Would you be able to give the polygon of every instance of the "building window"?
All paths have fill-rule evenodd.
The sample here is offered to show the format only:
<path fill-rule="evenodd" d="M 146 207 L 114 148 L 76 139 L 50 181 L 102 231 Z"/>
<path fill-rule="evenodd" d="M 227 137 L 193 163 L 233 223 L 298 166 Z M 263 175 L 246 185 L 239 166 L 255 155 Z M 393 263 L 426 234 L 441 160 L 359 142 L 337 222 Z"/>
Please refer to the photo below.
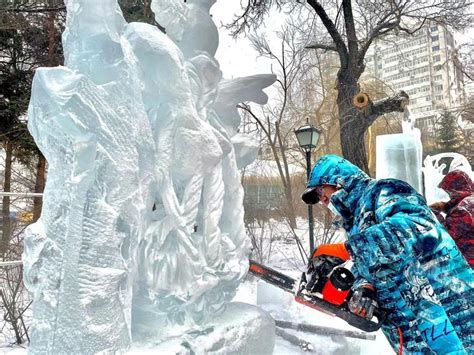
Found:
<path fill-rule="evenodd" d="M 438 95 L 435 97 L 437 101 L 442 101 L 443 100 L 443 96 L 442 95 Z"/>
<path fill-rule="evenodd" d="M 437 65 L 434 67 L 435 71 L 438 71 L 442 69 L 442 65 Z"/>
<path fill-rule="evenodd" d="M 443 90 L 443 85 L 436 85 L 435 87 L 435 91 L 438 92 L 444 91 Z"/>
<path fill-rule="evenodd" d="M 431 101 L 431 96 L 426 96 L 425 101 Z"/>
<path fill-rule="evenodd" d="M 437 75 L 434 77 L 434 80 L 438 81 L 436 80 L 442 80 L 442 75 Z"/>
<path fill-rule="evenodd" d="M 430 28 L 431 32 L 437 32 L 438 31 L 438 27 L 436 26 L 434 26 Z"/>
<path fill-rule="evenodd" d="M 433 51 L 439 51 L 440 50 L 440 46 L 438 45 L 434 46 L 432 48 Z"/>
<path fill-rule="evenodd" d="M 432 42 L 434 42 L 439 40 L 439 36 L 437 34 L 436 36 L 432 36 L 431 38 Z"/>
<path fill-rule="evenodd" d="M 439 62 L 441 60 L 440 55 L 436 55 L 433 57 L 433 61 L 435 62 Z"/>

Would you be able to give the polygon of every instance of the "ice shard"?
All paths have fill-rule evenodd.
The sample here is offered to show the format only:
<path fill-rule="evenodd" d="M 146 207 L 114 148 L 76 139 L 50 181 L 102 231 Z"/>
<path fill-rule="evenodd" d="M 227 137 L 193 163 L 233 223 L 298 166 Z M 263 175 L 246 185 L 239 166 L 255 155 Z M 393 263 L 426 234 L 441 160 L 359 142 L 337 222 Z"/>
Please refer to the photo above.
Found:
<path fill-rule="evenodd" d="M 154 1 L 152 5 L 158 19 L 169 26 L 169 36 L 148 23 L 126 23 L 116 0 L 66 0 L 67 20 L 63 40 L 65 67 L 38 69 L 34 79 L 29 110 L 29 129 L 50 164 L 41 218 L 26 231 L 24 259 L 25 283 L 34 296 L 30 353 L 72 353 L 121 352 L 129 348 L 132 341 L 160 341 L 204 324 L 225 308 L 247 270 L 248 243 L 243 223 L 243 192 L 237 168 L 251 161 L 257 146 L 247 137 L 237 134 L 239 119 L 235 114 L 226 115 L 224 108 L 249 99 L 264 104 L 266 97 L 262 90 L 276 79 L 273 75 L 257 76 L 224 82 L 214 54 L 217 47 L 216 29 L 208 12 L 214 1 Z M 175 25 L 177 19 L 189 31 L 197 31 L 198 37 L 190 38 Z M 250 89 L 245 92 L 242 82 Z"/>

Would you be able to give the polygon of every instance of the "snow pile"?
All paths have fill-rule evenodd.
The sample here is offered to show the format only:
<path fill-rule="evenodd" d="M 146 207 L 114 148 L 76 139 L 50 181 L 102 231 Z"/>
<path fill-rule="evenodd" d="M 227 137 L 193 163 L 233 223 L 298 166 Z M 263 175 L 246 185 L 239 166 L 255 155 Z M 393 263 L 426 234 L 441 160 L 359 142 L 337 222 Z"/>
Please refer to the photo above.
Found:
<path fill-rule="evenodd" d="M 49 163 L 49 174 L 45 192 L 41 219 L 28 229 L 25 238 L 25 283 L 34 295 L 30 353 L 72 353 L 121 352 L 131 347 L 131 340 L 160 342 L 171 336 L 178 336 L 192 329 L 197 331 L 217 315 L 232 298 L 240 281 L 247 271 L 248 244 L 243 223 L 243 192 L 237 167 L 249 162 L 255 146 L 241 138 L 235 139 L 238 122 L 234 116 L 219 116 L 218 109 L 246 100 L 266 101 L 266 96 L 261 89 L 275 81 L 274 75 L 254 76 L 242 81 L 221 82 L 222 74 L 213 56 L 217 47 L 216 29 L 208 12 L 214 0 L 185 3 L 173 1 L 154 1 L 153 8 L 161 23 L 168 23 L 170 37 L 151 25 L 125 22 L 116 0 L 68 0 L 66 29 L 63 35 L 65 67 L 38 69 L 34 79 L 29 110 L 29 129 Z M 239 152 L 234 149 L 234 141 L 239 143 Z M 257 318 L 262 315 L 254 309 L 253 316 Z"/>

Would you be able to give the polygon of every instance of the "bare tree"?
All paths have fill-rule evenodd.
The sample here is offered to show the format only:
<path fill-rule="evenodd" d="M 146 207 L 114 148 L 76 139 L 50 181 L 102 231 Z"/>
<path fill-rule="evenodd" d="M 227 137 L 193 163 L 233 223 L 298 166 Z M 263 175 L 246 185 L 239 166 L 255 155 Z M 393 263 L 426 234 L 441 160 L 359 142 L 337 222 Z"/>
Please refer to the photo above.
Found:
<path fill-rule="evenodd" d="M 3 322 L 0 322 L 0 333 L 10 340 L 10 336 L 6 333 L 12 333 L 12 339 L 17 344 L 22 344 L 29 341 L 28 331 L 28 327 L 25 321 L 25 313 L 31 305 L 31 300 L 28 299 L 23 283 L 23 269 L 21 265 L 13 265 L 11 266 L 0 266 L 0 307 L 3 312 Z"/>
<path fill-rule="evenodd" d="M 261 263 L 267 264 L 272 258 L 275 252 L 276 242 L 279 237 L 276 225 L 268 222 L 266 218 L 262 219 L 258 217 L 246 222 L 246 230 L 251 242 L 252 250 L 251 258 Z"/>
<path fill-rule="evenodd" d="M 7 251 L 10 240 L 11 234 L 10 211 L 10 197 L 6 196 L 3 196 L 2 201 L 2 233 L 0 241 L 0 256 L 3 260 L 4 255 Z M 3 191 L 10 192 L 11 182 L 11 177 L 12 155 L 13 147 L 10 141 L 6 139 L 5 146 L 5 172 L 3 186 Z"/>
<path fill-rule="evenodd" d="M 305 173 L 291 174 L 289 164 L 300 165 L 303 173 L 306 169 L 305 160 L 295 138 L 294 129 L 308 121 L 322 129 L 320 142 L 312 158 L 329 153 L 340 153 L 339 130 L 336 101 L 337 93 L 333 86 L 338 67 L 333 64 L 335 56 L 306 50 L 306 40 L 300 35 L 306 32 L 305 18 L 300 21 L 290 23 L 279 33 L 280 43 L 271 45 L 261 35 L 252 37 L 254 47 L 264 56 L 272 60 L 274 64 L 272 68 L 277 76 L 278 97 L 259 111 L 248 105 L 241 105 L 246 124 L 243 130 L 256 129 L 262 139 L 263 154 L 267 153 L 267 158 L 275 161 L 284 192 L 284 205 L 280 210 L 284 219 L 289 221 L 287 237 L 297 240 L 300 255 L 305 264 L 307 257 L 306 252 L 299 241 L 295 220 L 296 216 L 306 216 L 307 212 L 300 196 L 306 185 L 306 177 Z M 335 237 L 335 231 L 331 224 L 330 212 L 323 208 L 315 208 L 316 240 L 317 245 L 329 242 Z"/>
<path fill-rule="evenodd" d="M 54 66 L 62 64 L 63 57 L 60 39 L 65 20 L 65 8 L 63 0 L 26 1 L 0 0 L 0 84 L 2 91 L 0 95 L 0 138 L 7 152 L 7 157 L 5 167 L 4 191 L 10 191 L 11 159 L 17 159 L 26 165 L 34 162 L 36 166 L 36 183 L 32 188 L 36 192 L 42 192 L 45 186 L 46 174 L 46 160 L 37 147 L 26 126 L 27 117 L 26 113 L 31 92 L 31 84 L 35 69 L 41 66 Z M 3 197 L 3 232 L 0 252 L 5 252 L 10 238 L 9 231 L 9 197 Z M 36 198 L 34 202 L 35 219 L 38 218 L 42 207 L 41 199 Z"/>
<path fill-rule="evenodd" d="M 339 70 L 337 75 L 336 86 L 338 93 L 337 103 L 340 125 L 340 136 L 343 156 L 368 172 L 368 168 L 365 144 L 360 144 L 364 139 L 367 130 L 379 116 L 389 112 L 402 111 L 407 103 L 408 95 L 402 91 L 391 97 L 375 102 L 369 101 L 361 111 L 354 105 L 353 100 L 360 91 L 359 80 L 365 69 L 365 56 L 372 43 L 390 33 L 401 31 L 413 35 L 428 21 L 459 29 L 469 26 L 472 22 L 472 15 L 467 11 L 472 2 L 465 0 L 402 0 L 380 1 L 347 0 L 323 1 L 309 0 L 305 1 L 273 0 L 249 0 L 243 9 L 243 13 L 229 25 L 235 36 L 251 27 L 257 28 L 273 7 L 281 9 L 309 8 L 317 19 L 322 23 L 326 36 L 313 32 L 309 35 L 316 39 L 308 48 L 336 53 L 339 61 Z"/>
<path fill-rule="evenodd" d="M 279 97 L 278 101 L 266 106 L 259 112 L 255 112 L 253 108 L 247 104 L 240 104 L 238 107 L 249 115 L 256 123 L 264 138 L 265 144 L 269 147 L 271 157 L 277 166 L 278 172 L 283 188 L 285 199 L 286 214 L 290 224 L 293 228 L 296 227 L 296 219 L 290 170 L 289 166 L 291 162 L 288 159 L 289 143 L 293 138 L 293 132 L 296 122 L 292 121 L 289 115 L 290 106 L 292 105 L 292 87 L 297 78 L 302 67 L 301 63 L 303 59 L 302 53 L 303 49 L 294 42 L 294 37 L 287 27 L 279 35 L 281 41 L 279 50 L 276 54 L 266 39 L 262 36 L 252 36 L 251 39 L 254 46 L 262 56 L 269 58 L 276 63 L 277 68 L 275 72 L 277 79 Z"/>
<path fill-rule="evenodd" d="M 4 256 L 6 260 L 15 260 L 12 262 L 0 262 L 0 341 L 18 344 L 23 344 L 29 341 L 28 330 L 29 321 L 27 312 L 30 306 L 32 301 L 25 289 L 23 282 L 23 268 L 20 261 L 23 248 L 23 235 L 24 230 L 30 221 L 13 220 L 10 226 L 12 232 L 10 242 Z"/>

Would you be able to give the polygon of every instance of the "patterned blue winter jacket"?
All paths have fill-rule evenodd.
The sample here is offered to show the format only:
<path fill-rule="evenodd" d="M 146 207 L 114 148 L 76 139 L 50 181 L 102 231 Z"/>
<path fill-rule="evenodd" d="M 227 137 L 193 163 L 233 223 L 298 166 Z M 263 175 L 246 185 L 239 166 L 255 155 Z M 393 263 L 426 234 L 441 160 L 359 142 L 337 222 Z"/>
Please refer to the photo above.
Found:
<path fill-rule="evenodd" d="M 344 227 L 348 234 L 347 248 L 354 262 L 355 273 L 358 278 L 366 280 L 377 288 L 379 302 L 382 306 L 391 310 L 387 324 L 382 327 L 393 348 L 398 352 L 399 344 L 398 328 L 402 330 L 404 354 L 466 354 L 474 354 L 474 309 L 474 274 L 451 238 L 427 206 L 425 199 L 408 184 L 396 179 L 373 180 L 357 167 L 339 156 L 329 154 L 319 159 L 313 167 L 308 187 L 326 184 L 335 185 L 340 189 L 332 195 L 330 201 L 343 218 Z"/>

